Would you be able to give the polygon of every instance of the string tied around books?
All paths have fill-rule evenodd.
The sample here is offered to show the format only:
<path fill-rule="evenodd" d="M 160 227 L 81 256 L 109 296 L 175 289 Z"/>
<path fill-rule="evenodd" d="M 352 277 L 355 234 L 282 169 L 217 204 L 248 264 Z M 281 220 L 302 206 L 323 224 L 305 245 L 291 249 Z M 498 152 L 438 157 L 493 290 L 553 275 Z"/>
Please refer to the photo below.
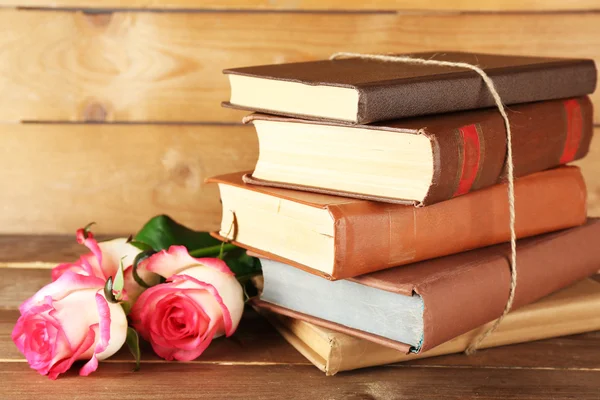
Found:
<path fill-rule="evenodd" d="M 486 85 L 494 100 L 497 108 L 503 118 L 506 132 L 507 148 L 506 165 L 507 163 L 508 189 L 509 221 L 511 254 L 510 265 L 511 278 L 509 292 L 509 296 L 502 314 L 488 329 L 477 336 L 469 345 L 466 350 L 467 355 L 475 352 L 479 346 L 499 325 L 512 307 L 514 299 L 517 283 L 516 242 L 515 219 L 514 166 L 513 162 L 512 143 L 512 135 L 509 121 L 506 110 L 491 78 L 479 67 L 472 64 L 461 62 L 453 62 L 430 59 L 415 58 L 407 56 L 403 56 L 376 54 L 368 54 L 345 52 L 338 52 L 330 55 L 330 60 L 345 58 L 356 58 L 398 63 L 421 65 L 432 65 L 456 68 L 463 68 L 471 70 L 479 74 Z"/>

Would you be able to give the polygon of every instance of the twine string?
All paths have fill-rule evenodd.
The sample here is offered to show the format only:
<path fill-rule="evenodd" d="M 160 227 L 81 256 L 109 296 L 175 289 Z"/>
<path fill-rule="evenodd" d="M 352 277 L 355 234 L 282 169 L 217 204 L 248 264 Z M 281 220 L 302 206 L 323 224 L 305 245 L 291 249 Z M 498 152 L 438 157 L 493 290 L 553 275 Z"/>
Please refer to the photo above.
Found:
<path fill-rule="evenodd" d="M 406 56 L 383 55 L 379 54 L 367 54 L 344 52 L 338 52 L 330 56 L 330 60 L 342 58 L 357 58 L 375 60 L 385 62 L 392 62 L 421 65 L 433 65 L 457 68 L 465 68 L 474 71 L 480 75 L 486 85 L 494 100 L 497 108 L 503 118 L 506 132 L 507 149 L 506 162 L 507 166 L 510 242 L 511 255 L 510 260 L 510 282 L 509 295 L 502 314 L 488 329 L 476 336 L 466 349 L 466 353 L 469 355 L 475 352 L 479 346 L 499 325 L 512 307 L 516 290 L 517 282 L 516 243 L 515 218 L 514 169 L 512 147 L 512 136 L 510 124 L 505 108 L 492 80 L 480 67 L 468 63 L 460 62 L 452 62 L 430 59 L 414 58 Z"/>

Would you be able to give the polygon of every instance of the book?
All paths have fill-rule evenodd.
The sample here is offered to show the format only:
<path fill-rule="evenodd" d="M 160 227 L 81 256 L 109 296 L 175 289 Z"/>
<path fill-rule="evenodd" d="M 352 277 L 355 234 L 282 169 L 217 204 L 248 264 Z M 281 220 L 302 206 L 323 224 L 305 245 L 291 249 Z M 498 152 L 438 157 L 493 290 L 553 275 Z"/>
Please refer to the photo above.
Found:
<path fill-rule="evenodd" d="M 211 233 L 222 240 L 226 240 L 262 255 L 332 279 L 340 279 L 358 276 L 366 273 L 508 241 L 510 237 L 507 184 L 499 184 L 426 207 L 382 203 L 320 194 L 246 184 L 241 180 L 244 173 L 240 172 L 208 179 L 219 186 L 223 210 L 220 231 Z M 530 236 L 583 224 L 586 219 L 586 187 L 578 167 L 565 166 L 515 179 L 516 231 L 518 238 Z"/>
<path fill-rule="evenodd" d="M 506 133 L 503 119 L 497 109 L 489 109 L 446 114 L 365 125 L 346 125 L 338 123 L 316 122 L 258 114 L 247 117 L 245 121 L 254 123 L 259 139 L 259 156 L 254 173 L 245 180 L 250 183 L 382 201 L 418 205 L 428 205 L 496 184 L 506 177 Z M 593 132 L 593 110 L 589 97 L 575 98 L 515 105 L 508 112 L 512 130 L 514 176 L 518 177 L 544 170 L 584 157 L 588 151 Z"/>
<path fill-rule="evenodd" d="M 510 244 L 501 244 L 364 275 L 350 279 L 332 282 L 280 262 L 262 258 L 264 285 L 257 306 L 281 314 L 305 320 L 318 325 L 375 342 L 408 353 L 425 352 L 501 316 L 508 298 L 510 285 Z M 592 275 L 597 271 L 600 258 L 600 219 L 590 219 L 584 226 L 519 240 L 517 244 L 517 263 L 518 279 L 513 306 L 515 310 Z"/>
<path fill-rule="evenodd" d="M 327 375 L 334 375 L 339 372 L 455 353 L 463 352 L 480 333 L 487 330 L 493 321 L 427 351 L 419 353 L 406 353 L 366 340 L 328 329 L 303 320 L 269 312 L 262 309 L 256 309 L 264 315 L 286 340 L 312 363 Z M 600 284 L 592 279 L 586 279 L 567 288 L 550 295 L 536 302 L 509 313 L 494 332 L 481 343 L 480 349 L 489 348 L 587 332 L 600 330 Z"/>
<path fill-rule="evenodd" d="M 228 76 L 231 89 L 230 101 L 223 106 L 310 119 L 322 119 L 364 124 L 380 121 L 495 106 L 494 101 L 481 77 L 470 69 L 376 61 L 358 58 L 343 59 L 256 66 L 228 69 L 222 72 Z M 596 85 L 596 68 L 593 60 L 515 56 L 453 52 L 406 53 L 408 57 L 474 64 L 482 68 L 492 80 L 504 104 L 512 104 L 580 96 L 592 93 Z"/>

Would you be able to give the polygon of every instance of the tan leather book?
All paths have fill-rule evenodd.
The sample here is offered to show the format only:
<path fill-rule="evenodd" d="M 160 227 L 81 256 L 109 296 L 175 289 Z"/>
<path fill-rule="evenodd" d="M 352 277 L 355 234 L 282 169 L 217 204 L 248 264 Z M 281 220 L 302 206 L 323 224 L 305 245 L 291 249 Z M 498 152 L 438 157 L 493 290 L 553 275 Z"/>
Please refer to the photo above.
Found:
<path fill-rule="evenodd" d="M 508 241 L 509 237 L 509 221 L 506 184 L 496 185 L 426 207 L 391 204 L 246 184 L 242 180 L 243 172 L 212 178 L 207 181 L 219 184 L 223 209 L 220 232 L 212 234 L 222 239 L 232 239 L 233 243 L 259 254 L 332 279 L 349 278 L 375 271 Z M 516 179 L 516 231 L 519 238 L 527 237 L 583 224 L 586 219 L 586 188 L 579 169 L 575 167 L 561 167 Z"/>
<path fill-rule="evenodd" d="M 355 58 L 280 64 L 228 69 L 223 72 L 229 76 L 231 91 L 230 101 L 224 106 L 311 119 L 323 119 L 365 124 L 372 122 L 495 106 L 493 99 L 479 75 L 470 69 L 385 62 Z M 596 68 L 593 60 L 550 58 L 454 52 L 407 53 L 409 57 L 455 62 L 464 62 L 480 66 L 494 82 L 496 88 L 505 105 L 586 95 L 594 91 L 596 84 Z"/>
<path fill-rule="evenodd" d="M 425 352 L 408 354 L 370 341 L 345 334 L 302 320 L 273 313 L 259 309 L 282 335 L 285 339 L 317 367 L 328 375 L 343 371 L 407 361 L 416 359 L 463 352 L 478 334 L 486 330 L 493 322 L 487 324 L 455 338 Z M 600 330 L 600 283 L 590 279 L 586 279 L 529 305 L 509 313 L 496 330 L 480 344 L 480 349 L 495 347 L 592 331 Z"/>
<path fill-rule="evenodd" d="M 510 283 L 510 247 L 507 243 L 483 248 L 364 275 L 347 280 L 331 282 L 274 260 L 262 259 L 264 287 L 257 305 L 263 308 L 365 339 L 406 352 L 424 352 L 501 316 L 508 298 Z M 513 305 L 515 310 L 594 274 L 600 262 L 600 219 L 590 219 L 584 226 L 519 240 L 517 244 L 517 264 L 518 278 Z"/>
<path fill-rule="evenodd" d="M 403 204 L 429 205 L 493 185 L 503 180 L 506 175 L 506 133 L 503 119 L 496 108 L 486 109 L 391 121 L 369 125 L 354 125 L 310 121 L 259 114 L 249 115 L 244 121 L 254 123 L 259 139 L 259 157 L 254 172 L 244 180 L 249 183 Z M 516 105 L 509 108 L 508 114 L 512 129 L 514 176 L 518 177 L 544 170 L 582 158 L 587 154 L 593 132 L 593 110 L 589 97 L 575 98 Z"/>

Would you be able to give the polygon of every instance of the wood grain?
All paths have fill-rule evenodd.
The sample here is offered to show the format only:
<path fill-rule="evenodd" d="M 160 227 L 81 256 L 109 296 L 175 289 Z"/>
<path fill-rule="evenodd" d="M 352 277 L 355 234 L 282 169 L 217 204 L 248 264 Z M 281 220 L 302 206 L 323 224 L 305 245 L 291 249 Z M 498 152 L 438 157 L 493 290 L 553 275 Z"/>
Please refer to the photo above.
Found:
<path fill-rule="evenodd" d="M 201 364 L 223 364 L 230 363 L 244 365 L 258 364 L 265 365 L 312 365 L 280 336 L 266 321 L 252 310 L 248 309 L 245 313 L 238 329 L 234 335 L 229 338 L 223 338 L 215 339 L 203 354 L 193 362 Z M 0 369 L 9 362 L 27 362 L 12 341 L 10 335 L 19 315 L 17 310 L 0 310 Z M 144 343 L 142 347 L 143 352 L 142 359 L 143 364 L 162 363 L 168 363 L 155 355 L 148 344 Z M 132 357 L 127 349 L 123 348 L 106 362 L 103 367 L 116 362 L 134 363 Z M 9 398 L 0 396 L 3 400 Z"/>
<path fill-rule="evenodd" d="M 30 369 L 11 341 L 10 334 L 19 314 L 17 310 L 0 310 L 0 383 L 0 398 L 37 400 L 63 398 L 94 399 L 114 396 L 115 388 L 126 388 L 118 392 L 121 399 L 184 399 L 201 397 L 215 399 L 280 398 L 283 392 L 288 399 L 394 399 L 400 396 L 404 399 L 460 399 L 467 398 L 490 399 L 516 398 L 523 399 L 596 399 L 600 384 L 600 332 L 596 332 L 480 351 L 472 356 L 452 355 L 339 374 L 335 377 L 327 377 L 312 366 L 251 309 L 245 312 L 239 329 L 230 339 L 216 339 L 203 355 L 196 360 L 186 363 L 168 362 L 155 357 L 147 345 L 143 346 L 142 370 L 134 375 L 131 371 L 133 363 L 126 351 L 122 350 L 109 360 L 101 363 L 99 369 L 89 378 L 78 378 L 76 367 L 54 383 Z M 0 271 L 1 293 L 10 292 L 17 296 L 33 290 L 48 277 L 48 269 L 25 268 L 6 268 L 6 263 L 12 260 L 55 260 L 60 257 L 79 255 L 81 248 L 74 247 L 69 236 L 0 236 Z"/>
<path fill-rule="evenodd" d="M 78 228 L 92 221 L 96 222 L 95 232 L 122 233 L 126 236 L 135 232 L 152 216 L 165 213 L 177 220 L 197 229 L 210 230 L 219 227 L 221 207 L 216 185 L 204 185 L 204 179 L 212 175 L 254 168 L 257 156 L 257 138 L 251 127 L 242 126 L 148 125 L 116 125 L 0 124 L 0 158 L 3 164 L 11 168 L 0 168 L 0 182 L 4 183 L 0 195 L 0 231 L 16 233 L 59 233 L 72 234 Z"/>
<path fill-rule="evenodd" d="M 484 350 L 480 350 L 470 357 L 463 354 L 455 354 L 436 357 L 429 360 L 425 359 L 416 360 L 402 364 L 419 365 L 431 365 L 485 367 L 524 368 L 575 369 L 596 370 L 600 373 L 600 331 L 554 338 Z"/>
<path fill-rule="evenodd" d="M 588 215 L 599 217 L 600 215 L 600 126 L 594 129 L 594 137 L 591 144 L 590 150 L 587 156 L 581 160 L 574 162 L 574 164 L 580 167 L 585 179 L 587 187 L 588 199 Z"/>
<path fill-rule="evenodd" d="M 50 272 L 48 268 L 36 268 L 36 262 L 43 261 L 49 264 L 73 260 L 87 250 L 82 246 L 77 244 L 72 236 L 42 235 L 35 236 L 0 235 L 0 359 L 6 361 L 23 361 L 23 357 L 14 346 L 10 338 L 10 333 L 19 315 L 17 308 L 22 301 L 34 294 L 36 290 L 50 281 Z M 545 340 L 479 351 L 475 355 L 468 357 L 458 354 L 414 361 L 397 365 L 441 366 L 464 366 L 506 368 L 536 368 L 553 369 L 600 370 L 600 332 L 591 332 L 583 334 Z M 308 362 L 283 340 L 269 324 L 249 308 L 245 313 L 239 331 L 229 340 L 216 340 L 197 362 L 201 363 L 272 364 L 302 364 Z M 143 355 L 146 363 L 161 362 L 147 346 Z M 127 351 L 123 350 L 112 358 L 111 362 L 131 360 Z M 16 261 L 22 266 L 26 260 L 32 262 L 29 266 L 19 267 L 9 267 Z M 600 274 L 595 277 L 600 280 Z"/>
<path fill-rule="evenodd" d="M 218 228 L 221 210 L 216 185 L 203 185 L 204 179 L 213 175 L 240 170 L 251 170 L 256 162 L 258 146 L 253 128 L 248 126 L 147 125 L 6 124 L 0 126 L 0 157 L 9 168 L 0 169 L 0 182 L 6 182 L 5 190 L 0 191 L 0 233 L 54 233 L 73 234 L 76 229 L 92 221 L 98 222 L 95 231 L 128 235 L 136 232 L 148 219 L 157 214 L 164 213 L 197 229 L 209 230 Z M 576 164 L 581 166 L 588 187 L 590 216 L 600 216 L 600 140 L 593 140 L 590 155 Z"/>
<path fill-rule="evenodd" d="M 55 8 L 100 8 L 123 9 L 178 10 L 282 10 L 288 11 L 305 10 L 332 11 L 369 11 L 373 10 L 382 11 L 484 11 L 536 11 L 599 10 L 598 3 L 594 0 L 582 0 L 570 1 L 550 0 L 546 1 L 536 0 L 492 0 L 483 2 L 476 0 L 462 0 L 449 2 L 445 0 L 424 0 L 417 2 L 410 0 L 373 0 L 369 1 L 347 0 L 198 0 L 129 0 L 125 2 L 120 0 L 0 0 L 0 6 Z"/>
<path fill-rule="evenodd" d="M 243 113 L 221 108 L 219 103 L 229 97 L 228 83 L 221 70 L 227 67 L 322 59 L 337 51 L 373 52 L 377 53 L 421 51 L 446 49 L 546 56 L 589 57 L 600 61 L 600 13 L 543 13 L 527 14 L 451 13 L 429 14 L 283 13 L 171 13 L 121 12 L 94 15 L 62 11 L 52 12 L 4 9 L 0 11 L 0 25 L 5 33 L 0 36 L 0 87 L 4 88 L 0 101 L 0 121 L 164 121 L 239 121 Z M 592 97 L 596 105 L 600 104 L 600 91 Z"/>
<path fill-rule="evenodd" d="M 74 235 L 35 235 L 31 236 L 21 235 L 0 235 L 0 309 L 15 310 L 25 300 L 33 295 L 39 289 L 50 282 L 51 277 L 50 268 L 63 262 L 74 261 L 82 254 L 89 252 L 87 248 L 77 243 Z M 0 358 L 6 357 L 5 351 L 0 346 Z M 103 240 L 111 238 L 106 236 L 97 236 L 98 240 Z M 0 337 L 3 333 L 2 328 L 0 328 Z M 6 322 L 6 317 L 0 321 Z"/>
<path fill-rule="evenodd" d="M 490 368 L 510 368 L 563 369 L 600 370 L 600 331 L 569 336 L 483 350 L 471 356 L 460 354 L 449 355 L 395 364 L 396 367 L 408 366 L 449 367 L 456 366 Z M 208 364 L 234 363 L 239 364 L 279 364 L 312 365 L 292 347 L 261 317 L 252 310 L 248 309 L 236 334 L 230 338 L 216 341 L 194 362 Z M 0 363 L 5 362 L 25 362 L 24 358 L 11 341 L 10 334 L 19 315 L 18 310 L 0 310 Z M 142 363 L 151 363 L 166 362 L 155 355 L 147 344 L 143 346 Z M 125 348 L 105 362 L 133 362 L 130 354 Z"/>
<path fill-rule="evenodd" d="M 470 11 L 569 11 L 598 10 L 598 4 L 593 0 L 579 0 L 566 2 L 555 0 L 542 1 L 538 0 L 494 0 L 482 2 L 474 0 L 462 0 L 450 2 L 442 0 L 427 0 L 416 3 L 409 0 L 375 0 L 366 2 L 354 0 L 349 1 L 339 0 L 222 0 L 129 0 L 125 2 L 120 0 L 0 0 L 0 6 L 54 8 L 97 8 L 167 10 L 274 10 L 288 11 L 305 10 L 332 11 Z"/>
<path fill-rule="evenodd" d="M 436 357 L 395 364 L 399 368 L 414 366 L 427 367 L 527 368 L 539 369 L 587 370 L 600 372 L 600 331 L 581 334 L 483 350 L 471 356 L 456 354 Z M 290 365 L 312 365 L 292 347 L 261 317 L 249 308 L 245 313 L 238 331 L 230 338 L 217 340 L 193 363 L 206 364 L 215 364 L 234 363 L 240 365 L 260 364 L 265 365 L 285 364 Z M 25 362 L 24 358 L 11 341 L 10 334 L 19 315 L 18 310 L 0 310 L 0 365 L 4 362 Z M 167 363 L 154 354 L 149 345 L 143 344 L 142 364 Z M 117 362 L 134 362 L 126 348 L 122 350 L 105 362 L 104 366 Z"/>
<path fill-rule="evenodd" d="M 456 368 L 393 368 L 381 367 L 355 372 L 345 373 L 335 377 L 326 377 L 313 366 L 235 366 L 174 363 L 144 365 L 142 371 L 134 374 L 129 363 L 101 365 L 91 378 L 76 378 L 76 371 L 72 370 L 65 376 L 53 382 L 32 372 L 25 363 L 9 363 L 1 366 L 0 379 L 4 383 L 0 388 L 0 397 L 8 399 L 56 399 L 58 394 L 76 397 L 81 400 L 87 399 L 110 398 L 119 387 L 119 398 L 123 400 L 136 399 L 186 399 L 197 398 L 220 399 L 270 399 L 274 398 L 297 399 L 404 399 L 495 399 L 516 398 L 526 400 L 541 399 L 597 399 L 600 386 L 600 371 L 584 371 Z"/>
<path fill-rule="evenodd" d="M 7 263 L 22 263 L 41 262 L 56 263 L 69 261 L 77 259 L 80 255 L 88 252 L 87 248 L 77 243 L 75 239 L 75 230 L 71 234 L 63 235 L 0 235 L 0 268 Z M 98 236 L 97 240 L 106 240 L 113 237 L 108 236 Z"/>
<path fill-rule="evenodd" d="M 218 227 L 221 212 L 217 187 L 202 184 L 206 177 L 222 173 L 253 169 L 258 152 L 256 138 L 252 127 L 235 126 L 152 125 L 4 124 L 0 126 L 0 138 L 4 145 L 0 150 L 3 162 L 12 167 L 0 170 L 0 182 L 9 182 L 7 189 L 0 192 L 0 233 L 57 233 L 72 234 L 78 228 L 91 221 L 97 222 L 96 231 L 128 235 L 137 231 L 146 220 L 159 213 L 165 213 L 180 221 L 197 229 L 210 230 Z M 580 165 L 588 186 L 588 207 L 590 216 L 600 216 L 600 140 L 593 140 L 589 156 L 575 164 Z"/>
<path fill-rule="evenodd" d="M 33 295 L 44 286 L 51 282 L 51 273 L 49 269 L 44 269 L 0 268 L 0 309 L 17 309 L 21 303 Z M 0 352 L 2 358 L 5 356 L 3 352 Z"/>

